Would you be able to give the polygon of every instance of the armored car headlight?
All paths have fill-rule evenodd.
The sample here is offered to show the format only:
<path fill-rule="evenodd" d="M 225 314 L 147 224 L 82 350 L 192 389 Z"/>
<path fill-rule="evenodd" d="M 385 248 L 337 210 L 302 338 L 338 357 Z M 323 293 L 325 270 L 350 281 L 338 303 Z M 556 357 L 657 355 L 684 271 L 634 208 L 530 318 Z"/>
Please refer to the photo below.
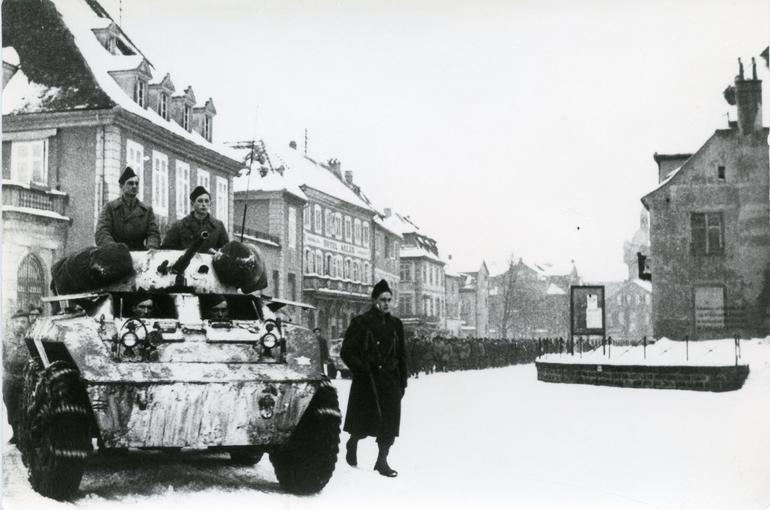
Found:
<path fill-rule="evenodd" d="M 136 346 L 139 341 L 138 337 L 135 333 L 131 332 L 126 332 L 121 338 L 121 342 L 125 348 L 131 348 Z"/>
<path fill-rule="evenodd" d="M 261 339 L 262 346 L 266 349 L 271 349 L 275 347 L 278 343 L 278 339 L 275 335 L 271 333 L 266 333 Z"/>

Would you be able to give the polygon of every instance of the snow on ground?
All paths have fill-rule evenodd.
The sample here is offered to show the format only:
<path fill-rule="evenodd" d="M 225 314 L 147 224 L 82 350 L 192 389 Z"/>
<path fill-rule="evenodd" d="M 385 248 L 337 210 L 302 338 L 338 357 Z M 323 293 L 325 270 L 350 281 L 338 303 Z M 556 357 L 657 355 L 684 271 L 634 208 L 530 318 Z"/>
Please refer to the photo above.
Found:
<path fill-rule="evenodd" d="M 727 366 L 736 364 L 736 347 L 734 339 L 726 339 L 684 342 L 671 340 L 664 337 L 657 341 L 647 345 L 646 350 L 642 345 L 632 346 L 614 345 L 603 350 L 601 346 L 591 351 L 580 353 L 576 343 L 574 355 L 566 353 L 551 353 L 539 357 L 537 361 L 577 364 L 634 365 L 668 365 Z M 740 340 L 737 363 L 748 364 L 751 356 L 762 355 L 762 350 L 757 351 L 756 346 L 767 344 L 767 339 Z"/>
<path fill-rule="evenodd" d="M 397 479 L 386 479 L 371 471 L 377 449 L 371 438 L 360 443 L 358 469 L 348 467 L 340 457 L 332 481 L 318 496 L 298 497 L 281 493 L 267 458 L 252 468 L 233 466 L 225 455 L 184 452 L 176 456 L 153 452 L 133 452 L 121 458 L 92 460 L 82 484 L 80 497 L 73 505 L 46 500 L 31 491 L 17 451 L 8 445 L 4 448 L 3 509 L 113 509 L 142 508 L 170 510 L 195 508 L 260 509 L 461 508 L 571 509 L 770 509 L 770 341 L 745 342 L 743 356 L 752 365 L 749 377 L 743 389 L 726 393 L 620 388 L 538 382 L 534 364 L 476 371 L 435 374 L 411 380 L 403 405 L 402 433 L 391 454 L 391 465 L 401 472 Z M 344 410 L 350 381 L 337 380 Z"/>

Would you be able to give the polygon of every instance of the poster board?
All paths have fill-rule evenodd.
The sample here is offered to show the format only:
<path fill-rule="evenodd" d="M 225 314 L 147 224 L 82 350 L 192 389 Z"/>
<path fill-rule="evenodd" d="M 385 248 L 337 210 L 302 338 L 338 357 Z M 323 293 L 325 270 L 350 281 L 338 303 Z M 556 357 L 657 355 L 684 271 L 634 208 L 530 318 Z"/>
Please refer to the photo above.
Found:
<path fill-rule="evenodd" d="M 587 286 L 570 286 L 570 330 L 572 337 L 577 336 L 598 335 L 604 337 L 606 332 L 605 319 L 605 288 L 601 285 Z"/>

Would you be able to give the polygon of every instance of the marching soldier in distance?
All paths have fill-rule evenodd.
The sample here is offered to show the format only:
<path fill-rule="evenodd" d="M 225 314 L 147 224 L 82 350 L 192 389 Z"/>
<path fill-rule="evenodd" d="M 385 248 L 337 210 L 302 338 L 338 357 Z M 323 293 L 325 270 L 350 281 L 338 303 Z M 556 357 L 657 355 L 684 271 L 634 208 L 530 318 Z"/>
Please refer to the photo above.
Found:
<path fill-rule="evenodd" d="M 131 167 L 126 167 L 118 182 L 121 187 L 121 197 L 106 204 L 100 215 L 95 232 L 95 240 L 98 247 L 110 243 L 124 243 L 133 251 L 140 251 L 153 248 L 158 248 L 160 244 L 160 234 L 152 208 L 138 200 L 139 179 Z"/>
<path fill-rule="evenodd" d="M 182 250 L 187 249 L 193 242 L 199 238 L 202 231 L 207 231 L 209 235 L 197 250 L 200 253 L 214 252 L 230 241 L 224 223 L 210 215 L 210 193 L 202 186 L 197 186 L 190 195 L 193 210 L 189 215 L 176 221 L 169 229 L 160 248 Z"/>
<path fill-rule="evenodd" d="M 394 477 L 399 474 L 388 465 L 387 458 L 390 449 L 399 433 L 401 409 L 401 401 L 407 385 L 407 368 L 403 325 L 399 319 L 390 314 L 392 293 L 385 279 L 375 285 L 372 293 L 373 305 L 369 310 L 353 319 L 345 334 L 340 355 L 353 374 L 344 428 L 351 435 L 346 445 L 347 450 L 346 461 L 352 466 L 357 466 L 357 445 L 359 440 L 370 435 L 376 437 L 379 453 L 373 469 L 385 477 Z"/>

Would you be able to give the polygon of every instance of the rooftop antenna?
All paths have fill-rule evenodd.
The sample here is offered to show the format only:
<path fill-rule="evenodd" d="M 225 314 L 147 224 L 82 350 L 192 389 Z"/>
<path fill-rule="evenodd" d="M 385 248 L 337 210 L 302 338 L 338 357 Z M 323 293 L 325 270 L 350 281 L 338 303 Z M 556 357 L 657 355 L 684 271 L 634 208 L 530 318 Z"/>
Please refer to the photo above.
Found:
<path fill-rule="evenodd" d="M 122 17 L 123 11 L 122 4 L 122 0 L 119 0 L 119 25 L 122 26 Z"/>
<path fill-rule="evenodd" d="M 308 130 L 306 127 L 304 130 L 304 156 L 307 156 L 308 142 Z"/>

